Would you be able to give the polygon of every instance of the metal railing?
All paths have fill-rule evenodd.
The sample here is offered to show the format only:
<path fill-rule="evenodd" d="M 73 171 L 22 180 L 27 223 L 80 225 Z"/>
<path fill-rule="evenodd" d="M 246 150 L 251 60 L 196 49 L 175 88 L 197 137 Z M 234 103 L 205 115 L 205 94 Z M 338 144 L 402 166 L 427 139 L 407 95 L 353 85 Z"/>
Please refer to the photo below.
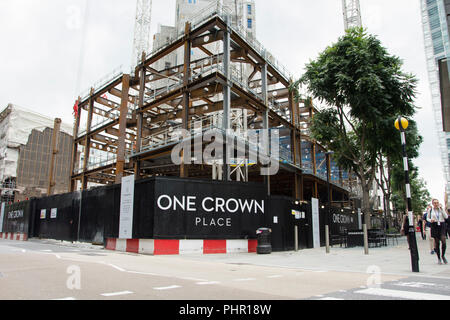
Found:
<path fill-rule="evenodd" d="M 113 82 L 119 78 L 123 75 L 123 65 L 120 65 L 120 66 L 116 68 L 112 71 L 107 74 L 93 84 L 93 86 L 85 90 L 80 94 L 81 100 L 82 101 L 83 101 L 89 97 L 91 89 L 97 90 L 103 87 L 108 84 Z"/>

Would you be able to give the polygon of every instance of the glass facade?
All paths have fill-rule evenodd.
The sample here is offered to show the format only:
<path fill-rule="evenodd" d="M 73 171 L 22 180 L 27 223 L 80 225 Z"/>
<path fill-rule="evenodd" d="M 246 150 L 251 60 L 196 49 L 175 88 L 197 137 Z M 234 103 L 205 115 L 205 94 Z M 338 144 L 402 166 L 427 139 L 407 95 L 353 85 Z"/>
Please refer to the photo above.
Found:
<path fill-rule="evenodd" d="M 439 61 L 450 57 L 449 22 L 447 19 L 447 14 L 450 14 L 450 0 L 421 0 L 422 20 L 428 73 L 432 98 L 432 105 L 436 126 L 435 128 L 439 139 L 439 147 L 443 165 L 446 184 L 447 193 L 450 193 L 450 140 L 450 133 L 443 132 L 442 105 L 439 72 Z"/>

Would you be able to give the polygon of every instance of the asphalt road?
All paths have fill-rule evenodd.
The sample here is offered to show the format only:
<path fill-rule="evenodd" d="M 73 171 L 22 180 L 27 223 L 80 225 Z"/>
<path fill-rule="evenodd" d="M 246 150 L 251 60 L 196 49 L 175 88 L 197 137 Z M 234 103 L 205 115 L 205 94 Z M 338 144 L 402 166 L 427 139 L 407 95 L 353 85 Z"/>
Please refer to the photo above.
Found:
<path fill-rule="evenodd" d="M 23 242 L 0 240 L 0 300 L 197 300 L 252 300 L 256 301 L 287 300 L 395 300 L 403 299 L 436 300 L 450 299 L 450 279 L 443 279 L 436 277 L 410 277 L 403 275 L 392 275 L 384 274 L 374 282 L 374 275 L 360 272 L 351 272 L 272 267 L 240 263 L 228 263 L 224 261 L 188 259 L 181 256 L 146 256 L 108 251 L 98 248 L 58 245 L 37 241 Z"/>

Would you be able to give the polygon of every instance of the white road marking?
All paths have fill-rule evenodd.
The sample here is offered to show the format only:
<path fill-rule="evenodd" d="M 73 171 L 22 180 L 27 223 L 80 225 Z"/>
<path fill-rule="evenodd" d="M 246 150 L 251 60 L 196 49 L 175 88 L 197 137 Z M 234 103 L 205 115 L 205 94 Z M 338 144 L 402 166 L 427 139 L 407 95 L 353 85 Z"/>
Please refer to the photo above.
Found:
<path fill-rule="evenodd" d="M 378 288 L 370 288 L 354 292 L 360 294 L 372 295 L 388 297 L 395 298 L 400 298 L 414 300 L 450 300 L 450 296 L 418 292 L 405 291 L 393 290 Z"/>
<path fill-rule="evenodd" d="M 64 297 L 66 298 L 52 299 L 53 300 L 77 300 L 73 297 Z"/>
<path fill-rule="evenodd" d="M 162 287 L 158 287 L 152 288 L 155 290 L 169 290 L 174 289 L 181 288 L 181 286 L 174 285 L 172 286 Z"/>
<path fill-rule="evenodd" d="M 40 251 L 44 254 L 48 254 L 53 255 L 58 259 L 61 259 L 61 256 L 58 254 L 52 252 L 52 250 L 42 250 Z"/>
<path fill-rule="evenodd" d="M 153 276 L 158 276 L 157 274 L 153 273 L 144 272 L 134 271 L 126 271 L 126 272 L 134 274 L 146 275 Z"/>
<path fill-rule="evenodd" d="M 117 266 L 112 264 L 107 264 L 110 266 L 114 268 L 119 271 L 123 272 L 127 271 L 126 270 Z"/>
<path fill-rule="evenodd" d="M 232 281 L 239 282 L 250 281 L 254 281 L 257 279 L 253 278 L 244 278 L 240 279 L 235 279 Z"/>
<path fill-rule="evenodd" d="M 133 292 L 129 291 L 122 291 L 120 292 L 106 293 L 100 294 L 103 296 L 107 297 L 123 295 L 133 294 Z"/>
<path fill-rule="evenodd" d="M 328 300 L 332 301 L 337 300 L 335 301 L 345 300 L 341 298 L 328 297 L 324 297 L 326 298 L 322 298 L 318 300 Z"/>
<path fill-rule="evenodd" d="M 198 282 L 195 284 L 200 285 L 211 285 L 220 284 L 220 282 L 216 281 L 211 281 L 207 282 Z"/>
<path fill-rule="evenodd" d="M 187 280 L 195 281 L 200 282 L 206 282 L 209 280 L 203 279 L 202 279 L 191 277 L 177 277 L 178 279 Z"/>
<path fill-rule="evenodd" d="M 437 285 L 436 284 L 430 283 L 412 282 L 400 282 L 393 285 L 397 286 L 401 286 L 415 288 L 433 287 Z"/>
<path fill-rule="evenodd" d="M 284 276 L 281 275 L 270 275 L 272 276 L 267 276 L 267 278 L 280 278 Z"/>

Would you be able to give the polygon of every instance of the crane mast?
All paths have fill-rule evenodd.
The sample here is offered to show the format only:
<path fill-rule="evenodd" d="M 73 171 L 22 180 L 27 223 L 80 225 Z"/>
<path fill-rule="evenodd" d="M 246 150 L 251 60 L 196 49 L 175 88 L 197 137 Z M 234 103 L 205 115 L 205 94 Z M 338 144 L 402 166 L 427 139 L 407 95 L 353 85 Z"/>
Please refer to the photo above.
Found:
<path fill-rule="evenodd" d="M 344 20 L 345 30 L 347 30 L 353 27 L 362 27 L 362 22 L 360 4 L 359 0 L 342 0 L 343 6 L 343 10 Z"/>
<path fill-rule="evenodd" d="M 146 52 L 148 54 L 150 50 L 150 42 L 151 20 L 152 4 L 152 0 L 137 0 L 136 13 L 136 18 L 135 25 L 133 46 L 132 61 L 132 68 L 136 66 L 141 60 L 142 52 Z"/>

